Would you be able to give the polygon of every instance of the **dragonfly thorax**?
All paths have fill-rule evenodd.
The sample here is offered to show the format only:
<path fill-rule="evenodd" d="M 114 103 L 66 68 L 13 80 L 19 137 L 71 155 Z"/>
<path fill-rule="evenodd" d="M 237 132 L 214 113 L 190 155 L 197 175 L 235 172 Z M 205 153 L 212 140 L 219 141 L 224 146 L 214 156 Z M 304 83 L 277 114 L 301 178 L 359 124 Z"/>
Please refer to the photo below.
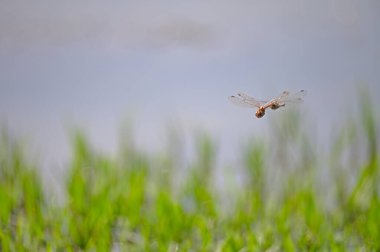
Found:
<path fill-rule="evenodd" d="M 272 110 L 275 110 L 281 107 L 285 106 L 285 104 L 280 104 L 277 102 L 275 102 L 271 104 L 270 107 Z"/>

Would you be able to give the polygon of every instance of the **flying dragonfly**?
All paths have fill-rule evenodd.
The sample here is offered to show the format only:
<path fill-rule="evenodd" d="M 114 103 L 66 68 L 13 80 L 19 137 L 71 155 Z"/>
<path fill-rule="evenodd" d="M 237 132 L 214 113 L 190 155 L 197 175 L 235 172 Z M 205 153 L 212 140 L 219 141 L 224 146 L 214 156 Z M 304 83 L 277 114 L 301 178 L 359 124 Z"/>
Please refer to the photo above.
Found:
<path fill-rule="evenodd" d="M 284 106 L 289 103 L 299 103 L 303 102 L 303 98 L 306 94 L 306 90 L 301 90 L 291 95 L 287 90 L 277 97 L 271 100 L 267 101 L 263 100 L 259 100 L 244 93 L 239 93 L 235 96 L 229 96 L 229 100 L 236 105 L 244 107 L 253 108 L 258 108 L 255 114 L 257 118 L 263 117 L 267 108 L 274 110 Z"/>

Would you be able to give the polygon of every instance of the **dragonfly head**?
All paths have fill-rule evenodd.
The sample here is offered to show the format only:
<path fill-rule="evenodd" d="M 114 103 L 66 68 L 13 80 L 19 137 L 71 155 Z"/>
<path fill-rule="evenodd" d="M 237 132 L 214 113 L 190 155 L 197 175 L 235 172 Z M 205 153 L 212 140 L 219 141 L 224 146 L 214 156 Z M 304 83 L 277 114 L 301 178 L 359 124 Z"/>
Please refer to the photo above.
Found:
<path fill-rule="evenodd" d="M 260 118 L 264 116 L 265 114 L 265 109 L 262 107 L 260 107 L 256 112 L 255 114 L 257 118 Z"/>

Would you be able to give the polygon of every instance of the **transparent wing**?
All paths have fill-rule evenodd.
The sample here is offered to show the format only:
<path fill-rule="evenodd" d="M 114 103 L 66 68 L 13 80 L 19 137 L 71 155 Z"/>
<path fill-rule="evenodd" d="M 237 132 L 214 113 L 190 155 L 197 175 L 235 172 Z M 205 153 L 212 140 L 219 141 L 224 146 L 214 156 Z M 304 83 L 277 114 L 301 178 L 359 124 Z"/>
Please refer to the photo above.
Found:
<path fill-rule="evenodd" d="M 260 104 L 262 105 L 266 103 L 267 103 L 267 101 L 259 100 L 244 93 L 240 92 L 236 94 L 238 95 L 236 96 L 238 96 L 245 100 L 250 101 L 256 104 Z"/>
<path fill-rule="evenodd" d="M 259 107 L 265 104 L 267 102 L 263 101 L 260 101 L 243 93 L 238 93 L 237 96 L 230 96 L 229 99 L 234 104 L 239 106 L 252 108 L 255 107 Z"/>
<path fill-rule="evenodd" d="M 288 91 L 286 96 L 285 93 L 286 91 L 283 92 L 283 95 L 279 96 L 277 102 L 282 104 L 287 103 L 302 103 L 303 101 L 303 99 L 307 92 L 304 90 L 300 90 L 299 92 L 289 95 L 289 93 Z"/>
<path fill-rule="evenodd" d="M 236 105 L 243 107 L 252 108 L 257 107 L 256 105 L 251 103 L 236 96 L 231 96 L 230 95 L 229 100 Z"/>

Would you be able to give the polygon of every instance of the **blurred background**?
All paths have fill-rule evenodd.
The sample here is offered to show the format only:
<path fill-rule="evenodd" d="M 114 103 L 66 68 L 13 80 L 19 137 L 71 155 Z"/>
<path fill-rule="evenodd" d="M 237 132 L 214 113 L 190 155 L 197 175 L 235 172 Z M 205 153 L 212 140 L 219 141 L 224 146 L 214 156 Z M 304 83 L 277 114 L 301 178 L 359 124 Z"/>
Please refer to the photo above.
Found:
<path fill-rule="evenodd" d="M 83 128 L 94 144 L 104 151 L 113 153 L 117 147 L 120 130 L 126 121 L 132 122 L 137 145 L 148 151 L 157 151 L 162 147 L 169 127 L 174 125 L 189 134 L 202 128 L 218 140 L 219 158 L 234 161 L 241 140 L 248 136 L 268 134 L 267 128 L 273 123 L 270 118 L 279 116 L 284 110 L 269 114 L 260 120 L 254 118 L 254 110 L 241 109 L 228 102 L 227 97 L 241 91 L 261 99 L 270 99 L 285 90 L 294 92 L 305 88 L 308 92 L 305 103 L 297 107 L 309 118 L 310 130 L 324 144 L 331 136 L 331 130 L 341 119 L 355 110 L 354 102 L 358 95 L 358 87 L 366 86 L 375 102 L 380 97 L 380 53 L 380 5 L 378 1 L 326 0 L 310 3 L 296 0 L 272 2 L 264 1 L 115 1 L 55 2 L 38 0 L 33 2 L 21 1 L 0 1 L 0 123 L 14 135 L 22 136 L 47 173 L 64 166 L 70 155 L 68 133 L 73 128 Z M 191 145 L 184 138 L 185 146 Z"/>
<path fill-rule="evenodd" d="M 0 153 L 0 251 L 11 251 L 250 251 L 380 251 L 380 215 L 379 116 L 377 102 L 380 98 L 380 0 L 267 1 L 39 1 L 0 0 Z M 255 110 L 239 108 L 228 101 L 229 96 L 241 91 L 260 99 L 270 99 L 285 91 L 296 92 L 302 89 L 308 90 L 304 102 L 269 112 L 261 120 L 254 117 Z"/>

